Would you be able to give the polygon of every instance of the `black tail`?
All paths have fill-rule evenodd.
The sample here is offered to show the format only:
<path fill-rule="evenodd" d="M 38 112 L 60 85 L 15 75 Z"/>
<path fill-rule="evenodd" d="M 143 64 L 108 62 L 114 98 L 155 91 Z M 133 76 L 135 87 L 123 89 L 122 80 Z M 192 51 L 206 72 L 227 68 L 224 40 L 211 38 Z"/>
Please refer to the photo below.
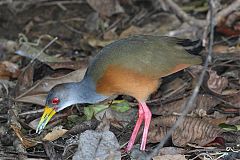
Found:
<path fill-rule="evenodd" d="M 190 54 L 197 55 L 201 55 L 199 54 L 203 49 L 204 47 L 202 45 L 202 40 L 190 41 L 192 40 L 187 39 L 183 39 L 179 41 L 176 43 L 184 47 L 188 53 L 189 52 Z"/>

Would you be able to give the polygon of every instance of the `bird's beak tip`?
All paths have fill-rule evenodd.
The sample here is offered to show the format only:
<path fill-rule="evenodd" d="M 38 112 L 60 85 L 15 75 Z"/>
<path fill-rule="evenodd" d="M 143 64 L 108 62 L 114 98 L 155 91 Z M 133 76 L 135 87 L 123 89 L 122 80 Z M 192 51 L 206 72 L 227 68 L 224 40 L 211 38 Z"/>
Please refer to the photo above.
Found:
<path fill-rule="evenodd" d="M 53 116 L 54 114 L 55 116 L 56 111 L 55 109 L 47 106 L 45 106 L 44 112 L 42 116 L 36 129 L 36 133 L 39 134 L 40 134 L 45 127 L 46 125 L 50 120 Z"/>

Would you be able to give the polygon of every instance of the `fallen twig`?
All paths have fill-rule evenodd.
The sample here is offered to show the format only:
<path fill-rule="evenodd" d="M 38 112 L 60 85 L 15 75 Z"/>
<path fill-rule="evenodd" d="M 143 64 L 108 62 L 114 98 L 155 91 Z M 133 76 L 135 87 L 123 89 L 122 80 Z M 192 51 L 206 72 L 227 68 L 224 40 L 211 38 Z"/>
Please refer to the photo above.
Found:
<path fill-rule="evenodd" d="M 240 5 L 240 0 L 236 0 L 227 7 L 223 9 L 219 12 L 216 14 L 215 19 L 216 24 L 218 24 L 222 19 L 223 18 L 230 14 L 230 13 L 239 9 Z"/>
<path fill-rule="evenodd" d="M 170 9 L 172 9 L 173 12 L 182 20 L 190 24 L 191 25 L 195 25 L 201 27 L 205 26 L 206 25 L 206 21 L 204 20 L 197 19 L 189 15 L 180 8 L 174 1 L 170 0 L 166 0 L 163 2 L 168 5 Z M 160 1 L 162 0 L 158 0 Z"/>

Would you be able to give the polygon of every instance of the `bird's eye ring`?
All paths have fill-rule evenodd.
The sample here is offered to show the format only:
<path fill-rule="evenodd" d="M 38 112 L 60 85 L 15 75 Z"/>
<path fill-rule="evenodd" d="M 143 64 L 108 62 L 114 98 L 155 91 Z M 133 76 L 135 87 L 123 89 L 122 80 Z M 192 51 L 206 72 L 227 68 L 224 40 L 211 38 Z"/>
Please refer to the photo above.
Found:
<path fill-rule="evenodd" d="M 52 99 L 52 104 L 56 105 L 61 101 L 56 97 Z"/>

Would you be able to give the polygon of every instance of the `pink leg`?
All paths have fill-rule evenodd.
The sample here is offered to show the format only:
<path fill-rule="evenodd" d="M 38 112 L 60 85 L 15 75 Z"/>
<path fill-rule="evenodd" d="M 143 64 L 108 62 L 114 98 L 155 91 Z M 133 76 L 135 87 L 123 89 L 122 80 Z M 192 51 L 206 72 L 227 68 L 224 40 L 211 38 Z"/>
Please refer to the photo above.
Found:
<path fill-rule="evenodd" d="M 144 125 L 144 129 L 142 139 L 140 150 L 145 150 L 145 148 L 147 141 L 147 137 L 150 124 L 151 120 L 152 114 L 145 102 L 139 102 L 143 109 L 144 113 L 144 122 L 145 120 Z"/>
<path fill-rule="evenodd" d="M 130 151 L 131 150 L 133 146 L 137 135 L 140 127 L 144 118 L 144 111 L 142 105 L 141 107 L 141 103 L 139 103 L 139 108 L 138 119 L 135 126 L 130 139 L 128 145 L 126 149 L 126 151 Z"/>

